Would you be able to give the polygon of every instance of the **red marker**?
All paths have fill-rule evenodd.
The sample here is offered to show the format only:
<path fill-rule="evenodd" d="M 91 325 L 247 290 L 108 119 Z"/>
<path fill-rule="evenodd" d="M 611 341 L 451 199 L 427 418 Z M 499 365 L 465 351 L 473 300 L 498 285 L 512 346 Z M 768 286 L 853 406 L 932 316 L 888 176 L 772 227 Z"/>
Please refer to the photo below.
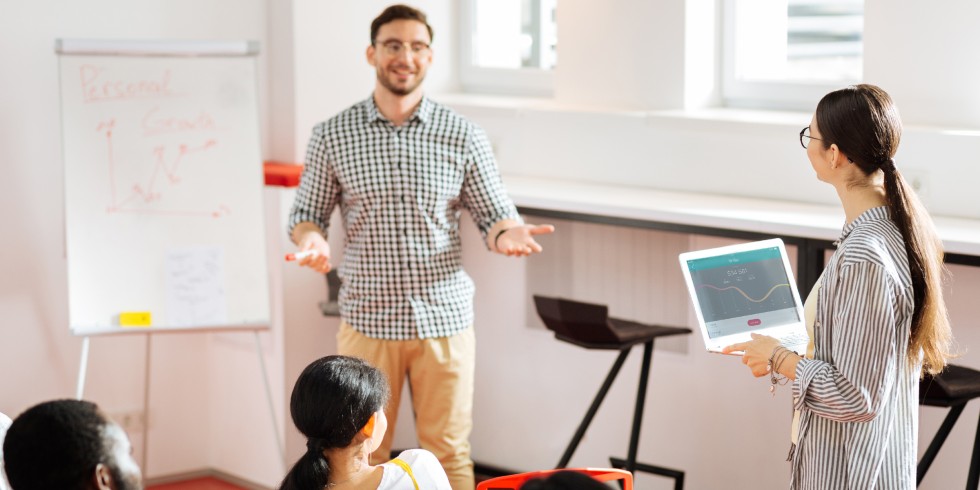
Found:
<path fill-rule="evenodd" d="M 285 255 L 285 261 L 294 261 L 301 260 L 307 257 L 313 256 L 317 254 L 317 250 L 309 250 L 301 252 L 293 253 L 289 253 Z"/>

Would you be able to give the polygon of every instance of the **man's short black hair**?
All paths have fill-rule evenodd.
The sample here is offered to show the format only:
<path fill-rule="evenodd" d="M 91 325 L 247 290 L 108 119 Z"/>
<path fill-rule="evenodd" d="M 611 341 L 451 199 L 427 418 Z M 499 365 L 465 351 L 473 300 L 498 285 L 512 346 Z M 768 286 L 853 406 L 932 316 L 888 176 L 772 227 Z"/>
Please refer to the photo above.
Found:
<path fill-rule="evenodd" d="M 426 26 L 430 37 L 430 44 L 433 38 L 433 28 L 428 24 L 426 14 L 420 10 L 403 4 L 396 4 L 388 7 L 377 17 L 371 22 L 371 44 L 374 45 L 379 30 L 383 25 L 396 20 L 414 20 L 420 22 Z"/>
<path fill-rule="evenodd" d="M 111 460 L 111 446 L 105 430 L 109 421 L 94 403 L 76 400 L 56 400 L 39 404 L 27 410 L 16 418 L 8 430 L 3 443 L 3 454 L 8 480 L 12 488 L 19 490 L 83 490 L 89 487 L 97 465 Z"/>
<path fill-rule="evenodd" d="M 545 478 L 540 478 L 529 480 L 520 487 L 521 490 L 608 490 L 609 487 L 588 475 L 572 470 L 564 470 L 556 472 Z"/>

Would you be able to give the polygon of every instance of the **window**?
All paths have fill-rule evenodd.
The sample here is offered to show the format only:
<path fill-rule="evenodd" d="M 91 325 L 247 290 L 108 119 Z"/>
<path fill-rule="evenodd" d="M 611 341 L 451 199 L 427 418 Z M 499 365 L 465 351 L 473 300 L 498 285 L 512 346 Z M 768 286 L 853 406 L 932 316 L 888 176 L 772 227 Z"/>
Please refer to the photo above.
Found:
<path fill-rule="evenodd" d="M 863 69 L 863 0 L 726 0 L 725 7 L 724 37 L 725 41 L 722 92 L 727 105 L 771 108 L 812 109 L 821 96 L 832 90 L 861 80 Z"/>
<path fill-rule="evenodd" d="M 462 45 L 460 78 L 466 91 L 543 95 L 551 93 L 551 71 L 556 63 L 557 32 L 555 17 L 556 0 L 468 0 L 461 9 L 463 17 L 462 25 L 468 27 L 461 30 Z"/>

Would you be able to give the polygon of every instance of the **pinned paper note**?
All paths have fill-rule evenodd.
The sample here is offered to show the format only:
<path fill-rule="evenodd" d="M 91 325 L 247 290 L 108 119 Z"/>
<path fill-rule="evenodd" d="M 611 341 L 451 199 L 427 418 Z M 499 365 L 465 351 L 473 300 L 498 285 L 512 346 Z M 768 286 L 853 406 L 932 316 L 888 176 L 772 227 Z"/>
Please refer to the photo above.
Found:
<path fill-rule="evenodd" d="M 151 312 L 123 312 L 119 314 L 119 325 L 123 327 L 148 327 L 152 325 L 152 319 Z"/>
<path fill-rule="evenodd" d="M 227 322 L 227 305 L 224 281 L 224 256 L 223 249 L 219 247 L 190 247 L 170 250 L 166 257 L 167 316 L 165 320 L 168 325 L 178 326 L 201 325 L 219 325 Z"/>

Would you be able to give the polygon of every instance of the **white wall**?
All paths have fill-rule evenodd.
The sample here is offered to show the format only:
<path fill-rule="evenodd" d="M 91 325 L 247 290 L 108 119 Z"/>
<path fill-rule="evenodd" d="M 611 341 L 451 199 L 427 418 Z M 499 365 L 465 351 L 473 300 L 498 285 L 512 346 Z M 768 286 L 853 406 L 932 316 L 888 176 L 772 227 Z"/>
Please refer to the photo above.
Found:
<path fill-rule="evenodd" d="M 974 89 L 980 82 L 980 65 L 968 61 L 970 52 L 976 48 L 975 21 L 980 15 L 980 4 L 967 0 L 957 0 L 942 3 L 941 8 L 925 8 L 907 0 L 892 1 L 872 0 L 866 2 L 865 74 L 868 81 L 882 85 L 899 101 L 904 122 L 945 127 L 966 127 L 975 129 L 980 127 L 980 93 Z M 965 154 L 957 157 L 964 159 L 969 157 Z"/>
<path fill-rule="evenodd" d="M 82 339 L 72 336 L 68 327 L 63 225 L 62 166 L 59 124 L 57 61 L 53 48 L 56 38 L 137 39 L 249 39 L 265 43 L 266 3 L 262 0 L 176 0 L 141 2 L 115 0 L 4 2 L 0 6 L 0 59 L 5 67 L 0 87 L 0 141 L 5 177 L 0 180 L 0 227 L 3 231 L 0 278 L 0 410 L 13 416 L 41 400 L 74 397 Z M 214 336 L 207 334 L 162 334 L 152 338 L 148 454 L 144 472 L 149 477 L 220 467 L 227 459 L 254 466 L 241 474 L 256 481 L 275 482 L 282 474 L 280 467 L 265 463 L 275 457 L 271 423 L 258 375 L 258 365 L 251 333 Z M 139 335 L 93 338 L 85 397 L 98 403 L 111 414 L 143 409 L 147 337 Z M 213 397 L 226 397 L 238 408 L 233 412 L 213 409 Z M 143 434 L 131 433 L 138 461 L 143 459 Z M 276 346 L 269 332 L 261 334 L 270 356 Z M 226 436 L 225 426 L 231 425 L 245 443 Z M 265 90 L 264 56 L 260 60 L 260 89 Z M 270 367 L 275 382 L 277 376 L 274 362 Z M 229 462 L 228 469 L 240 468 Z"/>
<path fill-rule="evenodd" d="M 664 72 L 682 74 L 685 68 L 683 50 L 666 48 L 684 46 L 684 2 L 679 0 L 644 2 L 632 0 L 606 0 L 600 8 L 593 0 L 560 0 L 556 10 L 559 41 L 555 85 L 555 97 L 564 102 L 581 102 L 636 109 L 663 108 L 681 108 L 684 100 L 683 76 L 664 76 Z"/>

